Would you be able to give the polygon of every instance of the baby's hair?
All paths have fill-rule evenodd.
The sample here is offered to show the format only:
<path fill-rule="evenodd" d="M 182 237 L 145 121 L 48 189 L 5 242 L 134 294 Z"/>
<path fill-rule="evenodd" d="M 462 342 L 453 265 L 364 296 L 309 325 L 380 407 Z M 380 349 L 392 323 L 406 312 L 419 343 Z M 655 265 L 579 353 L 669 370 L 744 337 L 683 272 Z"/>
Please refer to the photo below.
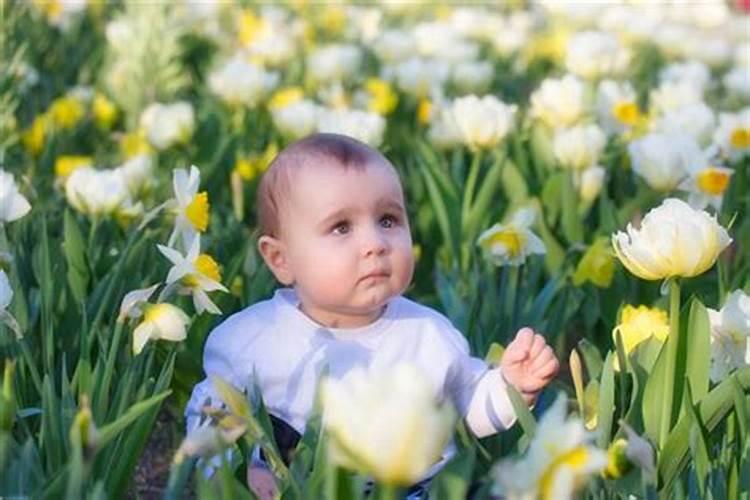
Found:
<path fill-rule="evenodd" d="M 280 220 L 281 202 L 288 197 L 292 183 L 293 173 L 303 167 L 335 166 L 346 170 L 350 169 L 363 170 L 369 166 L 382 166 L 393 169 L 392 165 L 381 153 L 362 142 L 347 136 L 328 133 L 317 133 L 296 141 L 282 150 L 274 159 L 260 181 L 257 196 L 257 204 L 259 235 L 278 237 L 280 230 Z"/>

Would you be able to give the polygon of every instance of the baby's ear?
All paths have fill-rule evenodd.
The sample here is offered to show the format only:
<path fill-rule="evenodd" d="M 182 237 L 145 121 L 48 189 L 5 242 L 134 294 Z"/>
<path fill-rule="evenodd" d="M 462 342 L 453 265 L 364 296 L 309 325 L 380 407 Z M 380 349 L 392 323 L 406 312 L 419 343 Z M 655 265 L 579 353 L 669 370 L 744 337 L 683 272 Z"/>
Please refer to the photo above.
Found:
<path fill-rule="evenodd" d="M 266 264 L 272 272 L 278 281 L 285 285 L 290 285 L 294 282 L 293 274 L 289 266 L 284 243 L 278 239 L 267 235 L 263 235 L 258 240 L 258 249 Z"/>

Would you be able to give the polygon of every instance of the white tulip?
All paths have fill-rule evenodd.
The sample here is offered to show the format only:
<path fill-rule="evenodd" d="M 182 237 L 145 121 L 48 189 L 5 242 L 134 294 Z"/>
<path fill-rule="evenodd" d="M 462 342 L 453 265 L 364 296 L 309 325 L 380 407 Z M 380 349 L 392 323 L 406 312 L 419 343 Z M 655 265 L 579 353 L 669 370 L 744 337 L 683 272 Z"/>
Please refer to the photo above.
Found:
<path fill-rule="evenodd" d="M 307 62 L 307 71 L 313 80 L 319 83 L 342 82 L 347 80 L 356 75 L 361 64 L 362 56 L 362 50 L 356 46 L 345 44 L 331 44 L 317 49 L 308 55 Z"/>
<path fill-rule="evenodd" d="M 385 118 L 375 113 L 371 113 L 357 110 L 335 109 L 321 109 L 317 127 L 317 132 L 344 134 L 366 143 L 373 147 L 381 145 L 386 124 Z"/>
<path fill-rule="evenodd" d="M 151 156 L 146 154 L 139 154 L 129 159 L 117 168 L 124 180 L 132 197 L 136 197 L 141 193 L 154 181 L 153 174 L 153 160 Z"/>
<path fill-rule="evenodd" d="M 606 176 L 606 171 L 603 167 L 596 165 L 584 169 L 581 173 L 580 180 L 578 181 L 579 195 L 582 201 L 586 203 L 591 203 L 597 198 L 603 187 Z"/>
<path fill-rule="evenodd" d="M 650 92 L 650 108 L 657 114 L 663 114 L 676 109 L 703 102 L 703 91 L 696 85 L 690 82 L 684 81 L 677 82 L 665 81 L 658 88 L 654 89 Z"/>
<path fill-rule="evenodd" d="M 592 124 L 588 125 L 580 125 L 567 129 L 560 129 L 556 130 L 553 141 L 553 151 L 556 158 L 563 167 L 578 170 L 586 169 L 593 166 L 597 163 L 606 143 L 606 136 L 598 126 Z"/>
<path fill-rule="evenodd" d="M 612 242 L 616 255 L 630 272 L 645 280 L 660 280 L 675 277 L 693 277 L 703 273 L 713 265 L 719 255 L 732 241 L 727 232 L 717 221 L 706 212 L 694 209 L 680 199 L 668 198 L 660 206 L 649 211 L 643 219 L 638 230 L 629 223 L 625 232 L 619 231 L 612 236 Z"/>
<path fill-rule="evenodd" d="M 712 109 L 702 102 L 693 103 L 666 112 L 653 123 L 653 131 L 668 134 L 676 134 L 683 133 L 692 137 L 701 147 L 705 147 L 710 144 L 716 125 L 716 119 Z"/>
<path fill-rule="evenodd" d="M 575 75 L 568 75 L 560 79 L 545 79 L 540 86 L 531 96 L 531 116 L 540 120 L 551 128 L 568 127 L 579 121 L 586 112 L 583 83 Z"/>
<path fill-rule="evenodd" d="M 610 33 L 595 31 L 584 31 L 576 34 L 568 41 L 565 62 L 566 68 L 572 73 L 589 80 L 594 80 L 604 77 L 619 75 L 626 69 L 630 61 L 631 53 L 621 45 L 616 36 Z"/>
<path fill-rule="evenodd" d="M 286 137 L 295 140 L 308 135 L 314 132 L 317 126 L 319 110 L 319 106 L 312 101 L 307 99 L 303 99 L 292 103 L 282 107 L 271 110 L 272 120 L 276 128 Z"/>
<path fill-rule="evenodd" d="M 724 85 L 730 94 L 745 100 L 750 100 L 750 65 L 744 66 L 735 67 L 724 75 L 723 80 Z"/>
<path fill-rule="evenodd" d="M 433 59 L 411 58 L 407 60 L 399 63 L 393 69 L 395 81 L 398 88 L 407 93 L 419 98 L 427 96 L 441 89 L 448 77 L 450 72 L 450 67 L 447 62 Z"/>
<path fill-rule="evenodd" d="M 750 364 L 750 296 L 741 290 L 735 290 L 728 297 L 724 306 L 719 311 L 708 309 L 709 318 L 711 327 L 711 363 L 710 376 L 711 380 L 717 383 L 725 379 L 732 370 L 746 366 Z"/>
<path fill-rule="evenodd" d="M 450 107 L 443 107 L 433 112 L 433 116 L 428 133 L 428 138 L 437 148 L 445 150 L 457 147 L 461 144 L 463 139 L 462 132 L 458 126 L 455 115 Z"/>
<path fill-rule="evenodd" d="M 711 81 L 711 76 L 710 69 L 701 61 L 689 61 L 672 63 L 661 70 L 659 77 L 661 82 L 669 82 L 675 84 L 679 84 L 683 83 L 691 85 L 697 89 L 702 93 L 707 89 Z"/>
<path fill-rule="evenodd" d="M 243 105 L 254 108 L 262 98 L 276 86 L 279 80 L 278 73 L 265 71 L 265 69 L 249 62 L 242 56 L 236 55 L 210 73 L 208 77 L 208 85 L 211 91 L 230 105 Z"/>
<path fill-rule="evenodd" d="M 474 95 L 455 99 L 452 105 L 452 110 L 456 124 L 461 132 L 463 143 L 473 149 L 484 149 L 496 147 L 506 136 L 514 125 L 514 117 L 516 110 L 516 106 L 508 105 L 491 95 L 480 98 Z"/>
<path fill-rule="evenodd" d="M 12 173 L 6 171 L 0 167 L 0 224 L 7 222 L 11 222 L 20 218 L 27 214 L 30 210 L 31 206 L 26 198 L 21 194 L 15 181 Z"/>
<path fill-rule="evenodd" d="M 172 104 L 166 104 L 154 103 L 148 106 L 141 115 L 140 124 L 145 129 L 148 140 L 156 148 L 162 150 L 179 143 L 186 143 L 192 135 L 195 125 L 193 106 L 187 102 L 177 102 Z"/>
<path fill-rule="evenodd" d="M 373 43 L 373 50 L 378 57 L 383 63 L 392 64 L 406 59 L 412 55 L 413 51 L 414 41 L 412 36 L 409 32 L 402 30 L 388 30 L 381 33 L 377 39 Z"/>
<path fill-rule="evenodd" d="M 491 63 L 486 61 L 466 61 L 457 63 L 453 68 L 451 80 L 457 89 L 461 94 L 478 93 L 483 93 L 490 87 L 494 73 L 494 69 Z"/>
<path fill-rule="evenodd" d="M 366 370 L 355 368 L 339 380 L 328 377 L 323 380 L 321 390 L 323 413 L 323 425 L 329 436 L 329 451 L 331 460 L 338 465 L 370 475 L 382 483 L 405 486 L 417 482 L 441 456 L 452 434 L 456 413 L 448 402 L 438 403 L 431 382 L 413 366 L 400 364 L 393 367 Z"/>
<path fill-rule="evenodd" d="M 92 216 L 105 216 L 114 215 L 121 209 L 132 205 L 129 189 L 121 172 L 117 170 L 98 170 L 91 167 L 82 167 L 75 170 L 65 181 L 65 191 L 68 202 L 71 206 L 80 212 Z"/>
<path fill-rule="evenodd" d="M 698 144 L 690 137 L 685 135 L 652 133 L 638 140 L 632 142 L 628 148 L 632 166 L 634 172 L 645 180 L 652 189 L 663 192 L 668 192 L 676 188 L 686 176 L 688 167 L 695 157 L 702 154 Z"/>

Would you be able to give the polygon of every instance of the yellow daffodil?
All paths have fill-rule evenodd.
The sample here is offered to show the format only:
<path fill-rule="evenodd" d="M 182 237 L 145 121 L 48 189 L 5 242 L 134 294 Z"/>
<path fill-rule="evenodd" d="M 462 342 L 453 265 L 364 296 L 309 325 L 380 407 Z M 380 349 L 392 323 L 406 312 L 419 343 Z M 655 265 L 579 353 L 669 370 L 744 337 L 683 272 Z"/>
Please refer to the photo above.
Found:
<path fill-rule="evenodd" d="M 215 314 L 221 314 L 220 310 L 211 300 L 208 296 L 208 292 L 219 290 L 225 292 L 229 291 L 220 283 L 221 279 L 219 264 L 208 254 L 200 253 L 200 238 L 196 237 L 188 251 L 184 256 L 174 249 L 158 244 L 159 251 L 172 262 L 173 266 L 169 271 L 166 281 L 168 285 L 176 286 L 181 293 L 192 295 L 195 308 L 199 314 L 205 311 Z"/>
<path fill-rule="evenodd" d="M 243 180 L 247 181 L 251 181 L 261 174 L 266 171 L 271 162 L 276 156 L 278 152 L 278 147 L 275 143 L 271 143 L 262 153 L 239 158 L 235 164 L 235 169 Z"/>
<path fill-rule="evenodd" d="M 364 86 L 370 97 L 368 105 L 368 109 L 383 116 L 389 115 L 396 107 L 398 103 L 398 95 L 387 81 L 377 78 L 370 78 L 365 82 Z"/>
<path fill-rule="evenodd" d="M 27 151 L 33 155 L 38 155 L 44 147 L 47 134 L 49 121 L 46 115 L 43 114 L 36 117 L 27 130 L 22 133 L 21 139 L 23 144 Z"/>
<path fill-rule="evenodd" d="M 182 310 L 175 306 L 167 303 L 159 303 L 157 304 L 146 304 L 143 308 L 143 319 L 133 332 L 133 351 L 134 355 L 138 355 L 143 349 L 147 342 L 160 339 L 175 342 L 183 341 L 187 335 L 187 326 L 190 320 L 189 318 Z"/>
<path fill-rule="evenodd" d="M 433 109 L 433 104 L 429 99 L 425 98 L 421 98 L 418 103 L 417 110 L 417 120 L 419 124 L 424 125 L 430 123 Z"/>
<path fill-rule="evenodd" d="M 439 460 L 452 433 L 456 415 L 449 403 L 435 401 L 431 384 L 414 366 L 401 364 L 384 370 L 355 368 L 341 379 L 325 378 L 322 384 L 323 425 L 329 436 L 329 456 L 333 462 L 343 467 L 363 472 L 386 484 L 404 486 L 412 484 L 421 478 L 435 462 Z"/>
<path fill-rule="evenodd" d="M 59 179 L 65 179 L 74 171 L 79 168 L 93 165 L 93 161 L 92 157 L 79 155 L 62 155 L 55 158 L 54 168 L 55 176 Z"/>
<path fill-rule="evenodd" d="M 68 129 L 73 127 L 80 122 L 85 115 L 85 108 L 83 103 L 75 97 L 71 96 L 64 96 L 53 101 L 47 112 L 53 124 L 62 129 Z"/>
<path fill-rule="evenodd" d="M 188 248 L 196 237 L 207 229 L 209 218 L 209 211 L 210 207 L 207 192 L 198 192 L 200 181 L 200 172 L 197 167 L 192 165 L 189 172 L 185 169 L 174 169 L 173 174 L 173 184 L 176 215 L 175 225 L 167 245 L 172 246 L 178 237 L 182 238 L 184 248 Z"/>
<path fill-rule="evenodd" d="M 613 343 L 616 344 L 616 337 L 618 333 L 621 337 L 626 356 L 630 355 L 638 345 L 652 337 L 663 343 L 666 339 L 669 333 L 669 327 L 668 316 L 666 312 L 657 308 L 650 308 L 644 305 L 636 307 L 626 304 L 621 313 L 620 323 L 614 329 L 612 333 Z M 619 359 L 615 358 L 615 369 L 619 371 Z"/>
<path fill-rule="evenodd" d="M 600 288 L 608 288 L 611 284 L 614 275 L 615 265 L 615 259 L 608 238 L 603 237 L 596 239 L 594 243 L 588 248 L 577 265 L 573 278 L 573 285 L 579 286 L 588 281 Z"/>
<path fill-rule="evenodd" d="M 505 265 L 517 266 L 523 264 L 528 256 L 535 254 L 544 254 L 546 250 L 543 242 L 529 228 L 533 224 L 535 217 L 534 209 L 521 209 L 514 214 L 510 222 L 506 224 L 495 224 L 480 235 L 477 242 L 487 258 L 496 265 L 500 266 Z"/>
<path fill-rule="evenodd" d="M 271 110 L 275 110 L 284 108 L 289 105 L 301 101 L 305 97 L 304 92 L 301 87 L 295 86 L 287 87 L 280 89 L 273 94 L 268 102 L 268 108 Z"/>
<path fill-rule="evenodd" d="M 651 280 L 659 280 L 674 277 L 692 277 L 703 273 L 713 265 L 719 255 L 732 241 L 727 232 L 715 219 L 705 212 L 691 208 L 687 203 L 675 198 L 669 198 L 658 207 L 649 211 L 643 219 L 638 230 L 629 223 L 626 232 L 618 232 L 612 236 L 612 243 L 618 258 L 629 271 L 642 279 Z"/>
<path fill-rule="evenodd" d="M 135 156 L 152 153 L 153 149 L 146 138 L 145 131 L 141 128 L 137 129 L 137 130 L 123 134 L 120 138 L 119 142 L 121 151 L 126 160 Z"/>
<path fill-rule="evenodd" d="M 268 27 L 266 21 L 262 18 L 258 16 L 250 9 L 243 9 L 237 19 L 238 31 L 238 36 L 242 45 L 246 46 L 251 44 L 263 34 Z"/>
<path fill-rule="evenodd" d="M 525 500 L 529 499 L 554 500 L 573 499 L 576 491 L 586 483 L 590 477 L 603 469 L 607 464 L 607 456 L 605 452 L 590 445 L 591 436 L 587 434 L 581 420 L 577 418 L 567 418 L 567 398 L 561 394 L 540 419 L 536 433 L 524 457 L 516 461 L 507 459 L 500 462 L 496 467 L 493 473 L 496 482 L 493 492 L 511 500 Z"/>
<path fill-rule="evenodd" d="M 97 93 L 93 98 L 92 107 L 92 111 L 96 125 L 100 128 L 107 130 L 111 128 L 118 116 L 118 110 L 114 103 L 101 93 Z"/>

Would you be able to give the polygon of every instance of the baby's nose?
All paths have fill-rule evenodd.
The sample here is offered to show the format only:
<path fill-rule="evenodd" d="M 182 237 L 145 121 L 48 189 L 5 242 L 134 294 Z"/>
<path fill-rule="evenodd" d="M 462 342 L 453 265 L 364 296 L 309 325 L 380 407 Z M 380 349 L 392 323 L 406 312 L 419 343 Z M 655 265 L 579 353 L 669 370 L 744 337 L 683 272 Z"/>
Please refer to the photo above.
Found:
<path fill-rule="evenodd" d="M 387 237 L 375 228 L 373 228 L 364 235 L 363 244 L 363 251 L 365 256 L 374 255 L 381 255 L 386 253 L 389 247 Z"/>

